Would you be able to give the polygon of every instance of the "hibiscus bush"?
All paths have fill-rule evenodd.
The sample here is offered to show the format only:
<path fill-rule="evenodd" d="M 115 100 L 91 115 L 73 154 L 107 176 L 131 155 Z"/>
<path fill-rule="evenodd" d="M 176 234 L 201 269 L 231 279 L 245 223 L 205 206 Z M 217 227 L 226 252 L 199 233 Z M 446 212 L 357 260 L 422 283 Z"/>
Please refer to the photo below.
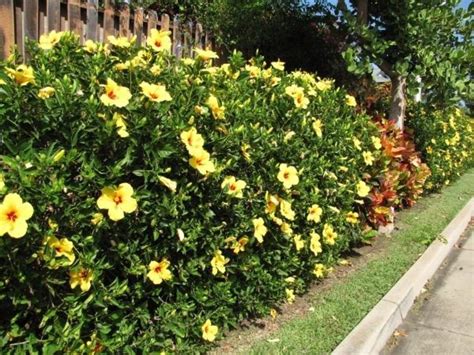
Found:
<path fill-rule="evenodd" d="M 474 136 L 472 123 L 473 119 L 457 108 L 434 109 L 421 104 L 417 105 L 413 104 L 409 113 L 409 117 L 407 124 L 414 132 L 415 142 L 418 150 L 422 152 L 424 160 L 431 170 L 431 176 L 428 178 L 426 186 L 428 190 L 438 190 L 443 186 L 458 178 L 466 169 L 474 165 Z"/>
<path fill-rule="evenodd" d="M 263 57 L 246 61 L 236 52 L 227 63 L 215 68 L 211 63 L 216 54 L 208 50 L 196 50 L 196 58 L 179 60 L 169 55 L 169 32 L 155 32 L 141 49 L 125 38 L 109 38 L 109 46 L 88 41 L 82 47 L 72 33 L 53 33 L 30 45 L 30 61 L 23 65 L 17 53 L 9 57 L 0 67 L 0 347 L 3 352 L 67 352 L 202 351 L 245 318 L 266 314 L 280 302 L 290 302 L 313 280 L 324 277 L 345 249 L 365 237 L 362 207 L 371 187 L 372 161 L 382 155 L 377 126 L 368 117 L 354 111 L 355 100 L 330 82 L 302 72 L 285 73 L 283 62 L 265 63 Z"/>

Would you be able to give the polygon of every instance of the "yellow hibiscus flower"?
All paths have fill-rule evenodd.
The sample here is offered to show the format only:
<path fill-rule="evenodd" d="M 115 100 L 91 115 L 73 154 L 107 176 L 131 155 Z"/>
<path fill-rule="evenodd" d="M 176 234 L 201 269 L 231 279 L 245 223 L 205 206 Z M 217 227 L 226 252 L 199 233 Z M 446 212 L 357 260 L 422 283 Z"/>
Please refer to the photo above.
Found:
<path fill-rule="evenodd" d="M 370 191 L 370 187 L 363 181 L 359 181 L 356 186 L 358 196 L 362 197 L 366 197 L 369 193 Z"/>
<path fill-rule="evenodd" d="M 218 327 L 212 324 L 210 319 L 207 319 L 205 323 L 201 326 L 202 332 L 202 338 L 207 341 L 212 342 L 214 341 L 218 332 Z"/>
<path fill-rule="evenodd" d="M 123 48 L 128 48 L 135 43 L 136 39 L 135 35 L 129 39 L 125 36 L 116 37 L 114 36 L 108 36 L 107 39 L 110 44 L 116 47 Z"/>
<path fill-rule="evenodd" d="M 291 85 L 285 89 L 285 93 L 293 98 L 295 106 L 298 108 L 306 109 L 309 103 L 309 99 L 304 95 L 304 90 L 303 88 L 296 85 Z"/>
<path fill-rule="evenodd" d="M 283 186 L 287 189 L 291 188 L 293 186 L 298 184 L 299 182 L 298 172 L 297 172 L 296 168 L 292 166 L 288 166 L 287 164 L 280 164 L 279 167 L 279 172 L 277 176 L 278 180 L 283 183 Z"/>
<path fill-rule="evenodd" d="M 103 221 L 104 217 L 102 213 L 98 212 L 99 213 L 94 213 L 93 217 L 91 219 L 91 223 L 94 225 L 98 225 Z"/>
<path fill-rule="evenodd" d="M 131 94 L 129 89 L 125 87 L 119 85 L 113 80 L 109 78 L 105 86 L 105 93 L 101 95 L 100 99 L 103 104 L 107 106 L 123 107 L 127 106 L 132 95 Z"/>
<path fill-rule="evenodd" d="M 200 174 L 205 175 L 208 173 L 211 173 L 215 171 L 215 167 L 213 162 L 210 159 L 210 155 L 207 151 L 203 149 L 198 149 L 200 150 L 194 150 L 190 159 L 189 160 L 189 164 L 199 172 Z"/>
<path fill-rule="evenodd" d="M 173 192 L 176 192 L 177 187 L 177 183 L 174 181 L 166 177 L 162 176 L 158 176 L 158 178 L 161 184 L 166 187 Z"/>
<path fill-rule="evenodd" d="M 50 86 L 42 88 L 41 88 L 38 93 L 38 97 L 42 99 L 46 99 L 50 97 L 55 93 L 55 89 L 52 87 L 48 87 Z"/>
<path fill-rule="evenodd" d="M 255 218 L 257 219 L 253 219 L 252 221 L 254 228 L 254 236 L 257 240 L 259 243 L 263 243 L 263 237 L 266 235 L 267 231 L 268 231 L 266 226 L 265 226 L 263 218 Z"/>
<path fill-rule="evenodd" d="M 318 81 L 314 84 L 317 90 L 323 91 L 327 90 L 331 88 L 333 84 L 333 81 L 329 80 L 322 80 Z"/>
<path fill-rule="evenodd" d="M 225 108 L 224 106 L 220 106 L 217 97 L 211 94 L 206 102 L 206 105 L 210 108 L 214 118 L 217 119 L 224 119 L 225 117 Z"/>
<path fill-rule="evenodd" d="M 295 301 L 296 296 L 294 294 L 294 290 L 290 289 L 285 289 L 285 290 L 287 301 L 290 305 L 291 304 Z"/>
<path fill-rule="evenodd" d="M 280 225 L 280 229 L 285 235 L 289 236 L 293 235 L 293 230 L 290 224 L 282 221 Z"/>
<path fill-rule="evenodd" d="M 245 248 L 248 243 L 249 239 L 247 237 L 243 237 L 236 241 L 235 241 L 232 247 L 235 254 L 239 254 L 241 252 L 245 251 Z"/>
<path fill-rule="evenodd" d="M 359 223 L 359 214 L 355 212 L 348 212 L 346 216 L 346 220 L 348 223 L 355 224 Z"/>
<path fill-rule="evenodd" d="M 354 137 L 353 140 L 354 145 L 357 150 L 361 150 L 362 149 L 361 146 L 361 142 L 358 138 Z"/>
<path fill-rule="evenodd" d="M 92 270 L 84 268 L 79 268 L 78 270 L 70 272 L 70 285 L 71 289 L 75 289 L 78 285 L 82 291 L 85 292 L 89 291 L 91 286 L 91 283 L 93 279 L 93 275 Z"/>
<path fill-rule="evenodd" d="M 380 138 L 378 137 L 371 137 L 371 138 L 374 148 L 378 150 L 379 149 L 382 147 Z"/>
<path fill-rule="evenodd" d="M 213 51 L 208 49 L 204 50 L 199 48 L 195 48 L 194 50 L 198 59 L 205 61 L 209 61 L 213 59 L 218 59 L 219 57 L 216 52 Z"/>
<path fill-rule="evenodd" d="M 304 249 L 305 242 L 301 237 L 300 235 L 295 235 L 293 238 L 294 243 L 297 251 L 298 253 L 303 247 Z"/>
<path fill-rule="evenodd" d="M 22 198 L 17 193 L 8 193 L 0 206 L 0 237 L 7 233 L 13 238 L 21 238 L 26 234 L 28 226 L 26 221 L 31 218 L 34 212 L 32 205 L 27 202 L 23 202 Z"/>
<path fill-rule="evenodd" d="M 171 95 L 169 93 L 166 89 L 166 86 L 164 85 L 151 84 L 146 82 L 143 82 L 139 85 L 142 90 L 143 95 L 150 99 L 150 100 L 154 102 L 158 102 L 171 101 L 172 99 Z"/>
<path fill-rule="evenodd" d="M 308 208 L 308 212 L 307 219 L 309 221 L 313 221 L 316 223 L 320 222 L 322 214 L 322 209 L 317 204 L 313 204 L 312 206 Z"/>
<path fill-rule="evenodd" d="M 169 269 L 170 263 L 166 258 L 161 261 L 162 262 L 152 261 L 149 264 L 149 271 L 147 276 L 153 284 L 158 285 L 162 283 L 163 281 L 167 281 L 172 279 L 172 274 Z"/>
<path fill-rule="evenodd" d="M 91 54 L 95 53 L 98 49 L 98 45 L 93 40 L 87 39 L 89 40 L 86 40 L 83 47 L 85 51 Z"/>
<path fill-rule="evenodd" d="M 280 203 L 280 213 L 286 218 L 291 221 L 293 221 L 295 217 L 295 213 L 292 209 L 292 207 L 291 203 L 285 200 L 281 200 Z"/>
<path fill-rule="evenodd" d="M 371 152 L 366 151 L 362 153 L 365 164 L 369 166 L 373 165 L 374 159 L 374 158 Z"/>
<path fill-rule="evenodd" d="M 101 190 L 102 194 L 97 201 L 97 206 L 101 209 L 107 209 L 108 211 L 109 218 L 114 221 L 120 220 L 124 218 L 124 213 L 130 213 L 134 212 L 137 208 L 137 203 L 136 199 L 132 197 L 134 191 L 131 185 L 127 183 L 121 183 L 118 188 L 106 187 Z"/>
<path fill-rule="evenodd" d="M 317 278 L 321 278 L 324 277 L 325 267 L 323 264 L 318 263 L 317 265 L 316 263 L 313 272 L 313 273 Z"/>
<path fill-rule="evenodd" d="M 345 103 L 349 106 L 353 107 L 357 106 L 357 103 L 355 97 L 354 97 L 350 95 L 346 95 L 345 98 Z"/>
<path fill-rule="evenodd" d="M 47 245 L 55 251 L 55 256 L 60 257 L 64 256 L 69 260 L 68 265 L 71 265 L 75 260 L 75 255 L 73 250 L 74 246 L 73 242 L 72 242 L 66 238 L 59 239 L 53 236 L 47 237 Z"/>
<path fill-rule="evenodd" d="M 203 137 L 201 134 L 197 133 L 197 131 L 195 127 L 191 127 L 188 131 L 185 131 L 181 132 L 180 137 L 181 141 L 185 144 L 188 151 L 191 155 L 195 152 L 203 149 L 204 141 Z"/>
<path fill-rule="evenodd" d="M 149 37 L 147 39 L 147 45 L 152 48 L 153 51 L 158 52 L 166 51 L 169 52 L 171 51 L 172 42 L 170 37 L 171 33 L 170 31 L 165 31 L 163 30 L 159 31 L 156 29 L 151 29 Z"/>
<path fill-rule="evenodd" d="M 337 234 L 333 229 L 333 227 L 329 224 L 324 224 L 323 231 L 323 239 L 325 244 L 330 245 L 334 245 L 335 243 L 335 241 L 338 235 Z"/>
<path fill-rule="evenodd" d="M 65 33 L 61 32 L 57 32 L 54 30 L 48 34 L 44 34 L 40 36 L 38 47 L 44 50 L 49 50 L 53 48 L 60 40 L 62 36 Z"/>
<path fill-rule="evenodd" d="M 313 231 L 310 234 L 311 239 L 310 240 L 310 249 L 314 254 L 316 256 L 320 253 L 322 252 L 322 246 L 320 240 L 320 235 Z"/>
<path fill-rule="evenodd" d="M 271 66 L 275 69 L 280 71 L 284 71 L 285 67 L 285 62 L 283 62 L 279 60 L 277 61 L 271 62 Z"/>
<path fill-rule="evenodd" d="M 124 118 L 125 118 L 122 114 L 116 113 L 114 113 L 112 120 L 114 121 L 117 129 L 117 133 L 121 138 L 125 138 L 129 136 L 125 122 Z"/>
<path fill-rule="evenodd" d="M 246 186 L 246 182 L 242 180 L 238 180 L 233 176 L 227 176 L 224 180 L 221 185 L 221 188 L 225 190 L 227 194 L 231 195 L 238 198 L 242 198 L 243 196 L 243 190 Z"/>
<path fill-rule="evenodd" d="M 219 250 L 215 252 L 214 256 L 211 261 L 212 270 L 212 274 L 216 276 L 218 272 L 224 274 L 226 270 L 225 264 L 229 263 L 230 259 L 223 256 L 222 251 Z"/>
<path fill-rule="evenodd" d="M 29 84 L 33 84 L 35 83 L 35 79 L 34 72 L 32 67 L 27 65 L 21 64 L 16 69 L 8 68 L 5 69 L 7 73 L 11 78 L 15 80 L 15 82 L 21 86 L 24 86 Z"/>
<path fill-rule="evenodd" d="M 303 92 L 298 92 L 294 97 L 294 103 L 297 108 L 300 108 L 305 109 L 308 107 L 309 103 L 309 99 L 305 96 Z"/>
<path fill-rule="evenodd" d="M 275 213 L 278 205 L 279 205 L 280 201 L 280 199 L 278 195 L 273 195 L 271 194 L 267 191 L 265 194 L 266 205 L 265 209 L 265 213 L 270 214 L 271 214 Z"/>
<path fill-rule="evenodd" d="M 320 119 L 318 119 L 313 122 L 312 127 L 315 132 L 317 136 L 317 137 L 321 138 L 322 136 L 322 129 L 323 125 Z"/>

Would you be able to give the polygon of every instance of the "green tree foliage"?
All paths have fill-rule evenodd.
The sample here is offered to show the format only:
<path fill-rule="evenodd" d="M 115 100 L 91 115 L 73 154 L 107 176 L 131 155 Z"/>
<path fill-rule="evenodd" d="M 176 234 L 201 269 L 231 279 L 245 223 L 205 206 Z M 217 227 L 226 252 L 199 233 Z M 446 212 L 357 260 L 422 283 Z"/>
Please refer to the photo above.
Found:
<path fill-rule="evenodd" d="M 370 63 L 376 63 L 392 80 L 392 101 L 390 115 L 402 127 L 405 114 L 407 92 L 417 87 L 416 77 L 421 76 L 425 98 L 430 103 L 437 105 L 453 104 L 462 99 L 472 101 L 474 84 L 470 83 L 470 74 L 473 56 L 472 33 L 473 26 L 472 17 L 473 6 L 466 10 L 458 8 L 459 0 L 430 0 L 426 1 L 412 0 L 371 0 L 351 0 L 350 4 L 354 11 L 349 11 L 345 0 L 339 0 L 338 7 L 344 15 L 344 21 L 351 33 L 353 46 L 349 47 L 344 54 L 349 70 L 355 73 L 363 73 L 371 70 Z"/>
<path fill-rule="evenodd" d="M 228 55 L 235 49 L 240 50 L 248 59 L 258 52 L 270 60 L 280 59 L 286 62 L 288 69 L 302 69 L 306 71 L 317 72 L 320 76 L 334 78 L 338 84 L 349 86 L 355 83 L 356 77 L 348 72 L 346 64 L 341 55 L 346 48 L 346 32 L 334 25 L 336 20 L 325 0 L 320 0 L 313 2 L 298 0 L 280 0 L 276 1 L 266 0 L 209 0 L 187 1 L 165 0 L 137 0 L 131 2 L 132 6 L 141 6 L 172 14 L 178 14 L 182 19 L 197 20 L 204 24 L 205 29 L 212 33 L 217 43 L 221 48 L 224 55 Z"/>

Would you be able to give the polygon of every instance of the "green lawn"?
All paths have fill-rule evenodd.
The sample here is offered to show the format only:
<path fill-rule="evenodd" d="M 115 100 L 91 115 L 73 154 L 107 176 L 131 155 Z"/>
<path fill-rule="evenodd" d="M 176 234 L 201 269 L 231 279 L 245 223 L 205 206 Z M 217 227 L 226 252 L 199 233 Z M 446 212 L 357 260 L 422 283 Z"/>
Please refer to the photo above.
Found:
<path fill-rule="evenodd" d="M 390 238 L 385 250 L 379 253 L 364 266 L 350 274 L 341 282 L 337 282 L 331 287 L 323 291 L 313 298 L 310 303 L 314 308 L 314 312 L 310 312 L 301 317 L 289 321 L 265 338 L 254 342 L 250 341 L 251 347 L 241 351 L 247 354 L 323 354 L 331 352 L 397 281 L 426 248 L 429 241 L 434 239 L 474 194 L 474 170 L 470 170 L 459 180 L 443 190 L 441 194 L 435 194 L 424 198 L 413 208 L 399 213 L 397 225 L 400 229 Z M 279 339 L 278 342 L 270 343 L 266 339 Z"/>

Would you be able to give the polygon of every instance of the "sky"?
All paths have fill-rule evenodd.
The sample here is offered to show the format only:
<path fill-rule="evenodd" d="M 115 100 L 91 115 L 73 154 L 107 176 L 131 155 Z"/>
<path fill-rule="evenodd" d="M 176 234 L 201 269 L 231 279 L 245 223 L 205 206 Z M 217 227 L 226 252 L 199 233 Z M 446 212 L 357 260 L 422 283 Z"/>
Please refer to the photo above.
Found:
<path fill-rule="evenodd" d="M 461 7 L 466 8 L 467 8 L 472 0 L 462 0 L 460 4 Z M 329 3 L 336 4 L 337 2 L 337 0 L 328 0 Z"/>

